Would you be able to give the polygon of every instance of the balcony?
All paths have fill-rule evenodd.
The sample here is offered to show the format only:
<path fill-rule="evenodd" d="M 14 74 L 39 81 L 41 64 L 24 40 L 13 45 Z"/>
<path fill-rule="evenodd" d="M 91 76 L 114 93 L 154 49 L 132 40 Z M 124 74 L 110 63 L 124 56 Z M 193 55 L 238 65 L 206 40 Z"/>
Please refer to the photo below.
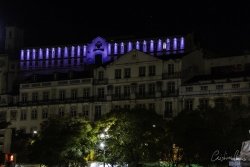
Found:
<path fill-rule="evenodd" d="M 118 95 L 113 94 L 112 97 L 112 101 L 121 100 L 129 100 L 130 99 L 130 95 L 126 95 L 122 94 Z"/>
<path fill-rule="evenodd" d="M 94 84 L 97 85 L 106 85 L 108 83 L 108 79 L 98 80 L 99 79 L 94 79 Z"/>
<path fill-rule="evenodd" d="M 136 96 L 137 99 L 146 99 L 155 98 L 156 96 L 156 94 L 157 93 L 153 92 L 148 93 L 150 92 L 147 92 L 143 93 L 137 93 Z"/>
<path fill-rule="evenodd" d="M 211 95 L 226 94 L 237 94 L 248 93 L 250 92 L 250 88 L 239 88 L 237 89 L 230 89 L 214 90 L 201 91 L 197 91 L 185 92 L 187 91 L 180 92 L 180 95 L 192 96 L 195 95 Z"/>
<path fill-rule="evenodd" d="M 181 78 L 181 72 L 175 72 L 173 73 L 163 73 L 162 75 L 162 79 L 168 79 Z"/>

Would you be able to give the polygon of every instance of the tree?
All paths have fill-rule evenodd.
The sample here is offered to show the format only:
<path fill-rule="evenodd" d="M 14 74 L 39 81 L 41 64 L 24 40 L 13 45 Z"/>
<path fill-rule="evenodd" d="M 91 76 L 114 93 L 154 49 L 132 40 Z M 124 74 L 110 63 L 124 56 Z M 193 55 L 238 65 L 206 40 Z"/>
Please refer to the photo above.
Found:
<path fill-rule="evenodd" d="M 56 118 L 50 118 L 49 120 L 44 122 L 41 127 L 41 132 L 37 138 L 32 146 L 32 160 L 39 163 L 47 165 L 64 165 L 70 164 L 71 166 L 86 165 L 86 158 L 91 151 L 94 145 L 95 137 L 92 132 L 92 127 L 91 123 L 83 119 L 61 118 L 60 119 Z"/>
<path fill-rule="evenodd" d="M 146 162 L 157 161 L 161 159 L 162 155 L 162 151 L 164 148 L 166 143 L 166 135 L 167 133 L 165 121 L 158 115 L 153 111 L 142 109 L 136 108 L 131 110 L 126 110 L 114 111 L 108 114 L 101 120 L 97 123 L 100 131 L 98 132 L 101 133 L 105 128 L 109 127 L 108 133 L 109 137 L 105 140 L 106 144 L 105 161 L 114 164 L 122 164 L 127 163 L 130 165 L 138 165 L 139 163 Z M 99 155 L 98 153 L 97 156 L 102 157 L 102 151 Z"/>
<path fill-rule="evenodd" d="M 174 139 L 174 143 L 180 146 L 184 149 L 184 157 L 187 162 L 191 162 L 200 163 L 206 164 L 211 163 L 211 159 L 214 152 L 218 150 L 220 152 L 219 156 L 234 156 L 235 151 L 240 149 L 240 143 L 248 138 L 248 133 L 250 117 L 247 114 L 248 109 L 244 106 L 236 108 L 218 108 L 198 109 L 194 111 L 182 111 L 178 116 L 174 118 L 171 124 L 171 131 Z M 216 161 L 215 163 L 221 163 L 221 161 Z M 227 164 L 227 161 L 222 162 Z"/>

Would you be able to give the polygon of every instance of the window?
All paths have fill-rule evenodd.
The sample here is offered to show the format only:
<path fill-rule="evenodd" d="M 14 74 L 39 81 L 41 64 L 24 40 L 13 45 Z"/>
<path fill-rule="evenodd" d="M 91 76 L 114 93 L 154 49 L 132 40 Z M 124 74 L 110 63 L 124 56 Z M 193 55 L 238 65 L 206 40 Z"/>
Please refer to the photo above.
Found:
<path fill-rule="evenodd" d="M 218 90 L 222 90 L 223 89 L 223 85 L 216 85 L 216 89 Z"/>
<path fill-rule="evenodd" d="M 115 69 L 115 79 L 121 79 L 121 69 Z"/>
<path fill-rule="evenodd" d="M 155 95 L 155 85 L 156 84 L 153 83 L 149 84 L 149 95 Z"/>
<path fill-rule="evenodd" d="M 172 117 L 173 113 L 172 102 L 165 102 L 165 109 L 164 114 L 164 118 L 167 118 Z"/>
<path fill-rule="evenodd" d="M 47 119 L 48 117 L 48 108 L 43 108 L 42 111 L 42 119 Z"/>
<path fill-rule="evenodd" d="M 192 92 L 193 91 L 193 87 L 186 87 L 186 92 Z"/>
<path fill-rule="evenodd" d="M 95 106 L 95 111 L 94 120 L 97 120 L 101 118 L 101 106 Z"/>
<path fill-rule="evenodd" d="M 98 98 L 104 98 L 104 88 L 98 88 Z"/>
<path fill-rule="evenodd" d="M 59 93 L 59 98 L 60 100 L 64 100 L 65 98 L 65 90 L 60 90 Z"/>
<path fill-rule="evenodd" d="M 146 69 L 145 66 L 141 66 L 143 67 L 139 67 L 139 75 L 140 77 L 144 77 L 146 73 Z"/>
<path fill-rule="evenodd" d="M 27 118 L 27 111 L 25 110 L 21 110 L 20 118 L 21 122 L 22 120 L 26 120 Z"/>
<path fill-rule="evenodd" d="M 139 87 L 139 96 L 142 96 L 140 97 L 145 96 L 145 84 L 140 84 Z"/>
<path fill-rule="evenodd" d="M 7 116 L 7 112 L 5 111 L 1 111 L 0 114 L 0 120 L 6 120 Z"/>
<path fill-rule="evenodd" d="M 130 106 L 131 105 L 127 104 L 125 106 L 124 104 L 124 109 L 129 110 L 130 110 Z"/>
<path fill-rule="evenodd" d="M 27 102 L 28 96 L 28 94 L 26 93 L 22 93 L 21 96 L 22 98 L 21 99 L 23 103 Z"/>
<path fill-rule="evenodd" d="M 184 102 L 185 105 L 185 109 L 190 111 L 193 110 L 193 100 L 192 99 L 189 99 L 185 100 L 185 104 Z"/>
<path fill-rule="evenodd" d="M 155 111 L 155 103 L 149 103 L 148 108 L 150 109 L 148 110 Z"/>
<path fill-rule="evenodd" d="M 83 117 L 88 117 L 89 115 L 89 106 L 83 106 L 82 110 L 83 109 L 82 111 L 83 113 Z"/>
<path fill-rule="evenodd" d="M 201 91 L 207 91 L 208 90 L 208 86 L 202 86 L 200 87 Z"/>
<path fill-rule="evenodd" d="M 32 101 L 34 102 L 38 101 L 38 94 L 39 93 L 35 92 L 33 93 L 32 94 Z"/>
<path fill-rule="evenodd" d="M 207 109 L 209 105 L 209 100 L 207 99 L 199 99 L 199 107 L 202 109 Z"/>
<path fill-rule="evenodd" d="M 77 64 L 77 59 L 74 59 L 74 66 L 77 66 L 78 62 Z"/>
<path fill-rule="evenodd" d="M 10 113 L 10 120 L 12 121 L 16 121 L 17 117 L 17 111 L 13 110 L 11 110 Z"/>
<path fill-rule="evenodd" d="M 232 84 L 232 88 L 235 89 L 240 88 L 240 84 L 238 83 L 236 84 Z"/>
<path fill-rule="evenodd" d="M 49 99 L 49 92 L 43 92 L 43 101 L 48 101 Z"/>
<path fill-rule="evenodd" d="M 90 89 L 88 88 L 84 88 L 83 91 L 83 96 L 84 98 L 88 98 L 90 95 Z"/>
<path fill-rule="evenodd" d="M 99 71 L 98 74 L 98 79 L 99 81 L 103 81 L 104 79 L 104 72 L 103 71 Z"/>
<path fill-rule="evenodd" d="M 155 76 L 155 66 L 149 66 L 149 76 Z"/>
<path fill-rule="evenodd" d="M 76 117 L 77 115 L 76 107 L 74 106 L 73 105 L 70 109 L 71 118 L 72 117 Z"/>
<path fill-rule="evenodd" d="M 124 71 L 124 78 L 130 78 L 131 76 L 131 69 L 129 68 L 125 68 Z"/>
<path fill-rule="evenodd" d="M 76 100 L 77 98 L 77 89 L 72 89 L 71 92 L 71 96 L 72 100 Z"/>
<path fill-rule="evenodd" d="M 174 74 L 174 64 L 168 64 L 168 73 L 169 75 Z"/>
<path fill-rule="evenodd" d="M 37 118 L 37 110 L 35 109 L 34 108 L 31 112 L 31 120 L 36 120 Z"/>
<path fill-rule="evenodd" d="M 175 82 L 168 82 L 167 85 L 167 92 L 170 93 L 175 93 Z"/>
<path fill-rule="evenodd" d="M 115 89 L 115 97 L 120 97 L 121 95 L 121 87 L 120 86 L 116 86 Z"/>
<path fill-rule="evenodd" d="M 65 114 L 64 109 L 65 108 L 60 107 L 58 111 L 59 118 L 60 117 L 64 117 Z"/>
<path fill-rule="evenodd" d="M 130 87 L 131 86 L 127 85 L 125 86 L 124 87 L 124 96 L 126 97 L 130 97 Z"/>
<path fill-rule="evenodd" d="M 146 109 L 146 105 L 144 104 L 140 104 L 137 106 L 141 109 Z"/>

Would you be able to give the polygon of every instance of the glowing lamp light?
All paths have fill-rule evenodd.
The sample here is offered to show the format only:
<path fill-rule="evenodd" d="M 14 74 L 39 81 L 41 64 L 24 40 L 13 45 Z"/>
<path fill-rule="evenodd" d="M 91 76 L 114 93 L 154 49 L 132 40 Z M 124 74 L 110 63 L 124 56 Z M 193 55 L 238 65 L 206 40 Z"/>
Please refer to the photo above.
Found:
<path fill-rule="evenodd" d="M 147 43 L 144 39 L 143 44 L 143 52 L 147 52 Z"/>
<path fill-rule="evenodd" d="M 105 143 L 103 142 L 100 143 L 100 148 L 103 149 L 104 149 L 105 145 Z"/>
<path fill-rule="evenodd" d="M 105 136 L 104 132 L 103 134 L 102 132 L 100 135 L 101 138 L 104 138 Z"/>
<path fill-rule="evenodd" d="M 38 133 L 36 129 L 35 131 L 34 129 L 33 134 L 37 134 Z"/>

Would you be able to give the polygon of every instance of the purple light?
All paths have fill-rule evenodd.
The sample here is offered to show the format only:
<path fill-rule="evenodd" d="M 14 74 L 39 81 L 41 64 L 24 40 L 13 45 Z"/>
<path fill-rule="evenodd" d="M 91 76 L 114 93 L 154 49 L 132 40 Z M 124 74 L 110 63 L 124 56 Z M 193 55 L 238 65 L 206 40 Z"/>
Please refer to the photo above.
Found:
<path fill-rule="evenodd" d="M 87 50 L 86 45 L 84 45 L 83 48 L 83 56 L 86 56 Z"/>
<path fill-rule="evenodd" d="M 166 50 L 169 51 L 170 49 L 170 40 L 171 39 L 167 38 L 166 43 Z"/>
<path fill-rule="evenodd" d="M 163 48 L 165 51 L 166 47 L 166 42 L 163 42 Z"/>
<path fill-rule="evenodd" d="M 80 57 L 80 46 L 78 44 L 77 49 L 77 57 Z"/>
<path fill-rule="evenodd" d="M 114 54 L 117 54 L 118 52 L 118 46 L 116 42 L 114 45 Z"/>
<path fill-rule="evenodd" d="M 49 59 L 49 50 L 50 49 L 46 48 L 46 59 Z"/>
<path fill-rule="evenodd" d="M 75 53 L 75 47 L 73 45 L 71 48 L 71 57 L 74 57 Z"/>
<path fill-rule="evenodd" d="M 173 40 L 173 50 L 177 50 L 177 39 L 175 37 Z"/>
<path fill-rule="evenodd" d="M 42 59 L 43 57 L 43 52 L 41 48 L 39 50 L 39 59 Z"/>
<path fill-rule="evenodd" d="M 124 54 L 124 44 L 125 43 L 121 42 L 120 47 L 120 53 L 123 54 Z"/>
<path fill-rule="evenodd" d="M 30 58 L 30 51 L 31 50 L 27 49 L 27 54 L 26 52 L 27 58 L 25 59 L 29 60 Z"/>
<path fill-rule="evenodd" d="M 160 38 L 158 41 L 157 47 L 157 51 L 162 51 L 162 40 Z"/>
<path fill-rule="evenodd" d="M 143 52 L 147 52 L 147 43 L 144 39 L 143 44 Z"/>
<path fill-rule="evenodd" d="M 64 47 L 64 57 L 68 57 L 68 48 L 66 47 Z"/>
<path fill-rule="evenodd" d="M 152 40 L 150 40 L 150 52 L 154 52 L 154 41 Z"/>
<path fill-rule="evenodd" d="M 140 50 L 140 44 L 138 40 L 136 43 L 136 49 L 139 50 Z"/>
<path fill-rule="evenodd" d="M 23 60 L 24 60 L 24 50 L 21 50 L 21 55 L 20 59 Z"/>
<path fill-rule="evenodd" d="M 128 50 L 127 48 L 128 52 L 132 50 L 132 43 L 130 42 L 128 42 Z"/>
<path fill-rule="evenodd" d="M 181 37 L 180 42 L 180 48 L 182 51 L 185 47 L 185 43 L 184 45 L 185 41 L 184 43 L 184 37 Z"/>
<path fill-rule="evenodd" d="M 61 48 L 59 46 L 57 49 L 57 55 L 59 59 L 61 56 Z"/>
<path fill-rule="evenodd" d="M 55 48 L 50 49 L 52 50 L 52 59 L 56 58 L 55 57 Z"/>
<path fill-rule="evenodd" d="M 108 55 L 111 55 L 111 44 L 109 42 L 108 47 Z"/>
<path fill-rule="evenodd" d="M 36 50 L 34 49 L 32 49 L 32 59 L 35 60 L 36 52 Z"/>

